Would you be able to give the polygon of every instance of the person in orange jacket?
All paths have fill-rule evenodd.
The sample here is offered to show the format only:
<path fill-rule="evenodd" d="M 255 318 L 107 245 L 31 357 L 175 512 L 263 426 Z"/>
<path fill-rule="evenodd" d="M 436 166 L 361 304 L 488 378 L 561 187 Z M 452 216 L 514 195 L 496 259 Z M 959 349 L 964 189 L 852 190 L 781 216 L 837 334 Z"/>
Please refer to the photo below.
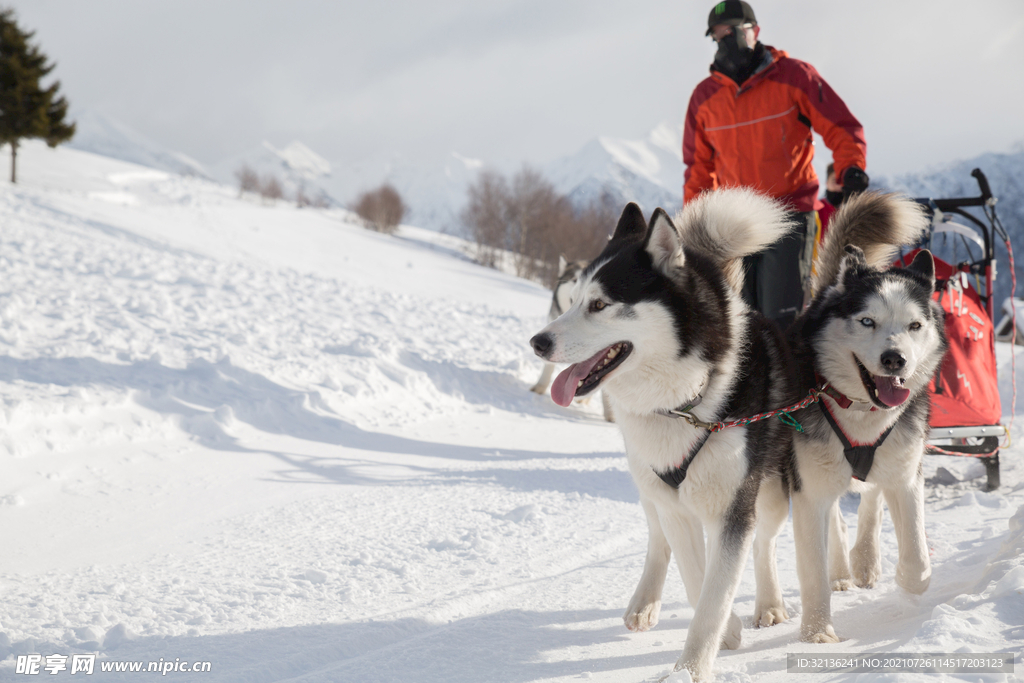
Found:
<path fill-rule="evenodd" d="M 866 146 L 863 128 L 841 99 L 810 64 L 789 57 L 787 53 L 758 41 L 760 29 L 751 6 L 743 0 L 727 0 L 717 3 L 709 13 L 707 34 L 718 46 L 709 76 L 698 85 L 691 96 L 685 121 L 683 142 L 684 180 L 684 204 L 705 191 L 723 187 L 747 186 L 788 204 L 798 227 L 793 233 L 764 252 L 747 258 L 744 296 L 750 304 L 785 328 L 801 310 L 811 267 L 816 222 L 814 209 L 819 185 L 812 163 L 814 151 L 813 132 L 818 132 L 832 152 L 838 179 L 846 195 L 867 189 Z"/>

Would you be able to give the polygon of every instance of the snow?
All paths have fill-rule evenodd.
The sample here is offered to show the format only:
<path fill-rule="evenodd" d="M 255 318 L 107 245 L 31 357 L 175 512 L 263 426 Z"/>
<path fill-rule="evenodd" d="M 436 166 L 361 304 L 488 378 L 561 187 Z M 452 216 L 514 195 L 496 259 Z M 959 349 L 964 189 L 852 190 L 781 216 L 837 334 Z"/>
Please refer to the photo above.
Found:
<path fill-rule="evenodd" d="M 98 672 L 99 662 L 210 661 L 211 672 L 169 674 L 181 681 L 651 681 L 670 673 L 693 615 L 676 572 L 669 575 L 660 625 L 648 633 L 629 633 L 620 618 L 642 569 L 647 531 L 616 428 L 602 421 L 599 402 L 562 409 L 528 390 L 542 369 L 526 342 L 544 323 L 550 294 L 539 286 L 471 263 L 464 242 L 406 225 L 393 238 L 364 230 L 341 209 L 315 210 L 238 198 L 233 188 L 73 150 L 28 143 L 19 155 L 19 182 L 0 193 L 0 568 L 0 680 L 27 680 L 15 673 L 16 655 L 98 653 L 96 680 L 134 680 L 139 675 Z M 752 629 L 753 573 L 748 563 L 734 607 L 746 624 L 741 649 L 719 654 L 716 681 L 783 681 L 789 652 L 1021 652 L 1024 641 L 1024 473 L 1016 444 L 1002 453 L 1002 488 L 986 494 L 983 465 L 968 458 L 926 458 L 926 523 L 935 575 L 925 595 L 911 596 L 894 587 L 895 541 L 889 517 L 882 529 L 883 578 L 874 590 L 855 589 L 832 596 L 839 645 L 813 647 L 798 640 L 799 597 L 790 524 L 779 540 L 780 577 L 791 620 L 767 630 Z M 1004 408 L 1009 420 L 1009 345 L 998 348 Z M 1020 680 L 1015 677 L 945 675 L 926 680 Z M 876 680 L 869 675 L 829 675 L 807 680 Z M 855 534 L 855 496 L 841 503 Z M 1012 429 L 1015 444 L 1024 437 L 1019 418 Z"/>

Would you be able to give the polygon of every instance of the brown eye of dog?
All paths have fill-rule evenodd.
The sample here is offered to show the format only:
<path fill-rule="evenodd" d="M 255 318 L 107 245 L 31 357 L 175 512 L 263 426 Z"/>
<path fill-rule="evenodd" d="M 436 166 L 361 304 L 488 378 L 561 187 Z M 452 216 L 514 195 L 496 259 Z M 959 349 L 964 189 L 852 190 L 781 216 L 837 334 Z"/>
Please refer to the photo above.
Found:
<path fill-rule="evenodd" d="M 598 312 L 604 309 L 606 306 L 605 302 L 599 300 L 595 300 L 591 302 L 589 308 L 589 312 Z"/>
<path fill-rule="evenodd" d="M 912 331 L 916 331 L 920 329 L 921 329 L 922 325 L 920 322 L 914 322 L 910 324 L 909 329 Z"/>

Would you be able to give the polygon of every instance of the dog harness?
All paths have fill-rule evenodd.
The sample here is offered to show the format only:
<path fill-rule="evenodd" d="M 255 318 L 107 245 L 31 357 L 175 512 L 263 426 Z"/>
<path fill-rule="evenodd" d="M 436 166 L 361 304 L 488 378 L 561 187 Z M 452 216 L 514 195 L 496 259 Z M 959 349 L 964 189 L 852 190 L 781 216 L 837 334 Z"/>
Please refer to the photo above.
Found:
<path fill-rule="evenodd" d="M 681 484 L 685 479 L 688 468 L 697 454 L 705 444 L 713 432 L 705 431 L 696 441 L 680 465 L 664 473 L 654 470 L 657 475 L 667 484 L 674 489 L 678 489 Z M 702 403 L 702 393 L 708 383 L 706 379 L 696 397 L 672 410 L 658 411 L 658 414 L 674 418 L 692 418 L 691 410 Z"/>
<path fill-rule="evenodd" d="M 687 470 L 695 457 L 713 433 L 709 431 L 705 431 L 702 436 L 698 438 L 683 461 L 680 465 L 664 473 L 655 471 L 659 478 L 674 489 L 678 489 L 686 477 Z"/>
<path fill-rule="evenodd" d="M 819 404 L 821 412 L 844 447 L 844 454 L 852 469 L 852 475 L 856 480 L 865 481 L 871 469 L 876 450 L 880 447 L 895 426 L 895 422 L 883 432 L 873 444 L 853 444 L 836 420 L 826 402 L 822 400 Z M 851 400 L 836 391 L 846 402 L 845 406 L 837 399 L 837 403 L 844 408 L 849 407 Z M 829 396 L 835 398 L 830 392 Z"/>
<path fill-rule="evenodd" d="M 705 429 L 705 433 L 696 441 L 680 465 L 666 472 L 654 470 L 658 477 L 676 490 L 685 479 L 687 470 L 712 433 L 731 427 L 743 426 L 772 417 L 777 417 L 785 424 L 802 432 L 804 428 L 789 414 L 818 402 L 824 416 L 844 447 L 844 454 L 853 471 L 853 477 L 864 482 L 871 468 L 876 450 L 881 446 L 894 427 L 895 423 L 885 430 L 873 444 L 853 444 L 835 419 L 822 397 L 828 394 L 841 408 L 850 409 L 855 402 L 818 376 L 819 385 L 811 389 L 806 397 L 799 402 L 779 409 L 728 422 L 705 422 L 696 418 L 690 411 L 702 402 L 702 394 L 673 410 L 660 410 L 656 412 L 667 417 L 684 419 L 692 426 Z M 872 406 L 866 410 L 876 411 L 878 407 Z"/>

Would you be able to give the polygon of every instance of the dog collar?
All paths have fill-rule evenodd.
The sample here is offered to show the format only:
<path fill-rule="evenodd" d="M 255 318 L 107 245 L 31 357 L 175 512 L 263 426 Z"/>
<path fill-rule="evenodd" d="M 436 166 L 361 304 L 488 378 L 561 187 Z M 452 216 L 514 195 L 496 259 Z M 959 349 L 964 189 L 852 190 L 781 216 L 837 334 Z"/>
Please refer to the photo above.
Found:
<path fill-rule="evenodd" d="M 660 409 L 655 411 L 656 414 L 678 419 L 683 417 L 689 421 L 692 418 L 691 411 L 702 403 L 703 393 L 709 381 L 705 380 L 702 384 L 696 396 L 673 409 Z"/>
<path fill-rule="evenodd" d="M 855 410 L 876 411 L 877 407 L 868 402 L 857 399 L 851 399 L 837 389 L 828 382 L 819 374 L 815 373 L 819 391 L 831 397 L 841 409 L 849 409 L 856 403 Z"/>

